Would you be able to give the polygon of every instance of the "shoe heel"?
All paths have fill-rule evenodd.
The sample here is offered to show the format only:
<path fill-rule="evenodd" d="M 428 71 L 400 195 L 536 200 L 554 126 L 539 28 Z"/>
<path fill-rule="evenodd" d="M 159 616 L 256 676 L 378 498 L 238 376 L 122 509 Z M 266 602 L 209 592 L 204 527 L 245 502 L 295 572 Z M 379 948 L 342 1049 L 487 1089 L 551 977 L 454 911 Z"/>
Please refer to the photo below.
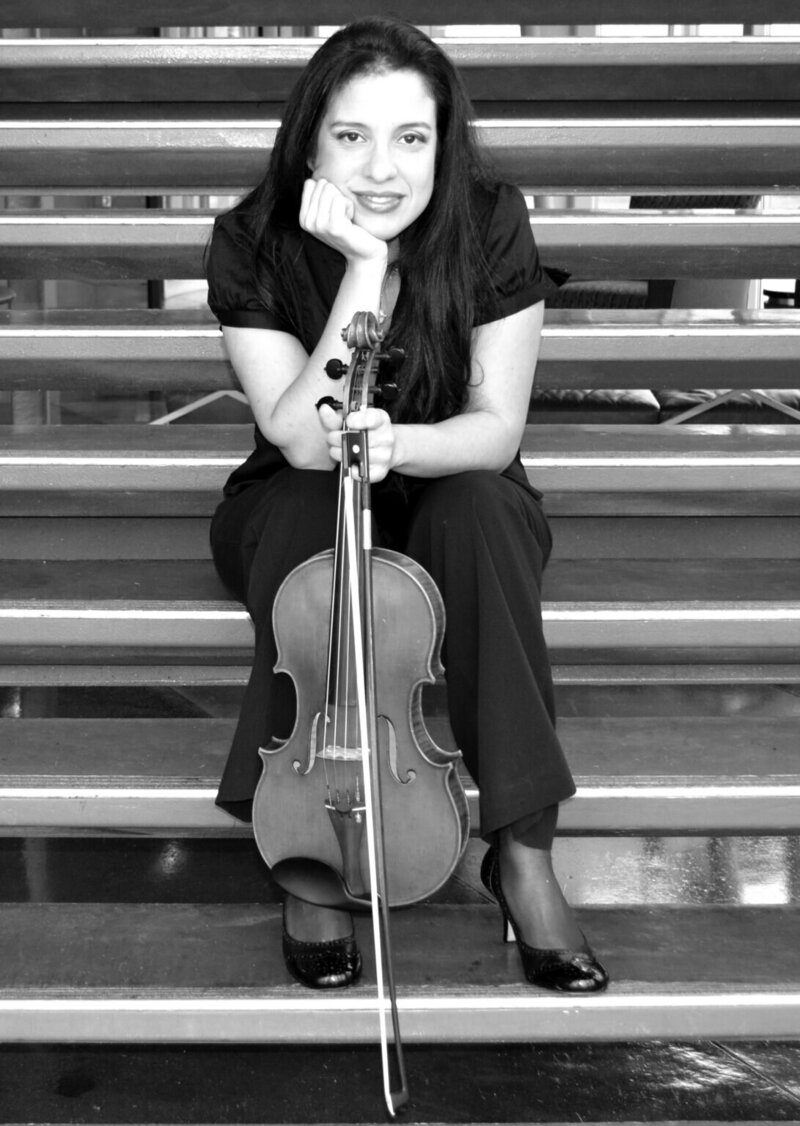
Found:
<path fill-rule="evenodd" d="M 507 944 L 516 943 L 516 933 L 505 903 L 495 866 L 496 860 L 496 851 L 491 847 L 485 854 L 481 869 L 481 879 L 485 887 L 494 897 L 501 911 L 502 941 Z"/>

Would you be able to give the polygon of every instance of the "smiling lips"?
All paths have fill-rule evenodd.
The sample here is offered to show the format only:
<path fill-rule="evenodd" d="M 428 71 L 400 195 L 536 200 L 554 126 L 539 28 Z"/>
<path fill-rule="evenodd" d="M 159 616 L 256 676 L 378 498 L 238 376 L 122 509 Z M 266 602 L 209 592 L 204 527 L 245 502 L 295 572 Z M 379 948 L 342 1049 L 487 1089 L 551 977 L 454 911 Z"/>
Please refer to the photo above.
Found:
<path fill-rule="evenodd" d="M 384 193 L 356 192 L 355 195 L 361 205 L 371 211 L 380 213 L 389 212 L 395 209 L 403 201 L 403 195 L 396 193 Z"/>

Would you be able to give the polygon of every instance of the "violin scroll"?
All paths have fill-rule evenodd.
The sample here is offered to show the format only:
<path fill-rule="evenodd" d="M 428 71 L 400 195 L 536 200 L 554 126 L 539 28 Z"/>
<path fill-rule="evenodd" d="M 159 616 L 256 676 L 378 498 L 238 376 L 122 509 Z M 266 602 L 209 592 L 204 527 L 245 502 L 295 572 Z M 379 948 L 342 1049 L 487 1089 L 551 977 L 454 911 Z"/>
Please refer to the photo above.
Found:
<path fill-rule="evenodd" d="M 357 314 L 346 328 L 342 330 L 342 338 L 354 354 L 350 367 L 338 358 L 328 359 L 324 369 L 330 379 L 339 380 L 349 373 L 352 377 L 348 392 L 348 410 L 360 406 L 374 405 L 385 409 L 397 399 L 399 391 L 395 376 L 405 360 L 405 351 L 393 345 L 385 351 L 380 350 L 384 335 L 374 314 L 365 312 Z M 317 402 L 317 407 L 326 403 L 340 410 L 344 405 L 326 395 Z"/>

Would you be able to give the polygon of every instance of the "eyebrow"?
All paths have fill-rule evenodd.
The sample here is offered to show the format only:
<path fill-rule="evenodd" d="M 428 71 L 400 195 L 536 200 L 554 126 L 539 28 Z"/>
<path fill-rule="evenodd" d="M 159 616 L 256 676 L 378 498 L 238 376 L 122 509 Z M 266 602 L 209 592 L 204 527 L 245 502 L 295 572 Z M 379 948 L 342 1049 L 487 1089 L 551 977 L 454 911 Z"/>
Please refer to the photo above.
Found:
<path fill-rule="evenodd" d="M 329 128 L 350 128 L 367 129 L 367 125 L 356 121 L 336 120 L 329 123 Z M 427 122 L 409 122 L 401 124 L 396 128 L 400 131 L 410 129 L 421 129 L 429 132 L 433 131 L 434 126 Z"/>

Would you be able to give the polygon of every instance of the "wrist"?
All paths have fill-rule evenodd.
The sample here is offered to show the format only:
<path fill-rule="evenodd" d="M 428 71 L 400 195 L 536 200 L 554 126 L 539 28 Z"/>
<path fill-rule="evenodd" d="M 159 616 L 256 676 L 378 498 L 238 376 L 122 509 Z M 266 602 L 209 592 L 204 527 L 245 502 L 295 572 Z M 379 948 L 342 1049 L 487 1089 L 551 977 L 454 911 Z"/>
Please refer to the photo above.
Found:
<path fill-rule="evenodd" d="M 390 470 L 401 472 L 406 462 L 406 450 L 407 428 L 404 424 L 392 424 L 392 430 L 393 442 L 390 460 Z"/>
<path fill-rule="evenodd" d="M 388 262 L 388 247 L 383 243 L 383 249 L 378 249 L 374 255 L 366 256 L 355 256 L 346 258 L 346 271 L 348 275 L 370 279 L 377 278 L 379 282 L 382 281 Z"/>

